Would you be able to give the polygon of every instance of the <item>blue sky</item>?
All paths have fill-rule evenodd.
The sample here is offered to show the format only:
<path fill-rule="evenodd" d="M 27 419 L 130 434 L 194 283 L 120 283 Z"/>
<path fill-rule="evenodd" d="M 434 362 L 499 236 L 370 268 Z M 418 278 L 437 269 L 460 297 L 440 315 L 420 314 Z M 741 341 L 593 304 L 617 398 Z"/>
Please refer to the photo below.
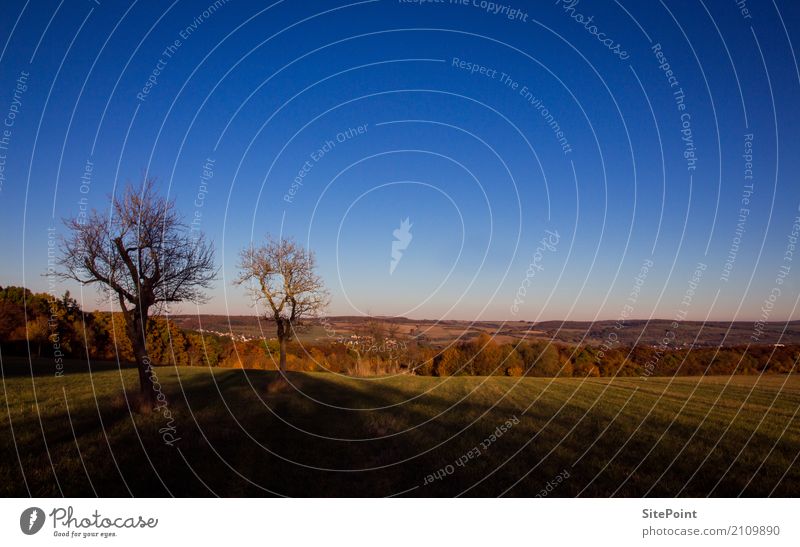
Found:
<path fill-rule="evenodd" d="M 221 276 L 202 312 L 251 313 L 244 291 L 232 285 L 239 248 L 270 233 L 293 236 L 316 252 L 320 272 L 333 295 L 330 314 L 399 314 L 422 318 L 543 320 L 617 318 L 627 303 L 632 317 L 672 317 L 685 308 L 690 319 L 757 319 L 775 286 L 781 291 L 769 313 L 770 320 L 796 318 L 800 265 L 784 258 L 800 200 L 797 178 L 800 76 L 791 44 L 800 41 L 796 3 L 754 3 L 746 15 L 732 2 L 593 2 L 497 3 L 497 14 L 484 2 L 277 2 L 264 8 L 241 2 L 86 2 L 7 2 L 0 25 L 0 117 L 12 116 L 0 191 L 0 285 L 23 284 L 37 291 L 46 289 L 48 227 L 63 234 L 62 218 L 78 214 L 82 197 L 90 207 L 107 211 L 109 195 L 126 182 L 155 175 L 189 220 L 195 218 L 216 247 Z M 408 217 L 412 239 L 390 274 L 393 232 Z M 635 300 L 628 299 L 644 262 L 653 261 Z M 86 308 L 104 307 L 92 290 L 81 295 Z M 696 290 L 688 284 L 699 263 L 706 267 Z M 542 248 L 547 231 L 558 234 L 557 244 Z M 746 152 L 752 150 L 752 180 L 746 178 Z M 791 268 L 780 286 L 775 282 L 780 266 Z M 92 167 L 89 184 L 81 185 L 88 161 Z M 203 168 L 212 165 L 213 177 L 204 182 Z M 24 92 L 16 83 L 28 73 Z M 690 306 L 680 304 L 693 289 Z"/>

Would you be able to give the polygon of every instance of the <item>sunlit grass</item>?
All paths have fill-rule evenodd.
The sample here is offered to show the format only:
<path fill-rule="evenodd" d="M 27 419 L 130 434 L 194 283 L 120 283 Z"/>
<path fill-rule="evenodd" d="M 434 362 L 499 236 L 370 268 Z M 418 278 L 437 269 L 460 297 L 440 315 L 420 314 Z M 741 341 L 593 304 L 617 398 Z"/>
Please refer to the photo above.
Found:
<path fill-rule="evenodd" d="M 157 369 L 178 439 L 172 447 L 164 443 L 163 431 L 169 424 L 163 413 L 130 412 L 123 389 L 134 395 L 138 387 L 136 370 L 109 368 L 54 376 L 45 361 L 34 364 L 38 374 L 32 378 L 27 362 L 4 359 L 4 399 L 0 412 L 0 489 L 3 495 L 266 495 L 389 495 L 409 491 L 415 495 L 536 495 L 552 478 L 566 470 L 570 476 L 550 492 L 550 496 L 797 495 L 800 478 L 796 457 L 800 448 L 800 377 L 772 376 L 593 379 L 438 378 L 407 376 L 362 380 L 323 373 L 291 374 L 296 390 L 269 390 L 275 372 L 166 367 Z M 491 434 L 513 416 L 520 422 L 492 440 Z M 477 446 L 479 454 L 460 466 L 454 463 Z"/>

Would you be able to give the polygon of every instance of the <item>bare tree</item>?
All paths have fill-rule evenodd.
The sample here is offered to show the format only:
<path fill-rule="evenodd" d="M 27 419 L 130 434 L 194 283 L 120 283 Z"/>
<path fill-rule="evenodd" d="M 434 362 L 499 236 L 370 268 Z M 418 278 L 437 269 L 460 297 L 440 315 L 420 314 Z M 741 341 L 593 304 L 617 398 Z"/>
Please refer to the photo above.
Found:
<path fill-rule="evenodd" d="M 280 369 L 282 373 L 286 371 L 286 345 L 296 334 L 297 328 L 302 320 L 317 317 L 330 301 L 321 279 L 315 272 L 315 255 L 290 239 L 275 240 L 268 236 L 267 242 L 260 246 L 251 246 L 240 253 L 240 274 L 237 280 L 237 284 L 247 284 L 255 300 L 267 302 L 266 317 L 275 321 L 280 350 Z"/>
<path fill-rule="evenodd" d="M 98 284 L 109 297 L 117 300 L 124 316 L 126 331 L 131 343 L 139 373 L 140 389 L 145 400 L 153 404 L 156 396 L 146 345 L 147 329 L 151 314 L 160 313 L 165 305 L 185 301 L 204 301 L 204 289 L 209 288 L 216 275 L 212 247 L 201 234 L 188 230 L 175 207 L 175 202 L 158 195 L 153 179 L 147 179 L 139 188 L 128 185 L 120 196 L 112 199 L 109 216 L 100 215 L 95 209 L 85 218 L 77 218 L 64 221 L 71 234 L 64 242 L 60 260 L 61 276 L 85 284 Z"/>

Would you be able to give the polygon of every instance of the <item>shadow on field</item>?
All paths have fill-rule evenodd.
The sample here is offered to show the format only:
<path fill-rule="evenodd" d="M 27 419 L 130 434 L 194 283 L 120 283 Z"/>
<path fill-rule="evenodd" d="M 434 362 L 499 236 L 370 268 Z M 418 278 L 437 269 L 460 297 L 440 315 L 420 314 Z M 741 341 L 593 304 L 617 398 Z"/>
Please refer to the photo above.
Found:
<path fill-rule="evenodd" d="M 94 360 L 90 361 L 75 359 L 64 359 L 62 368 L 58 369 L 53 358 L 31 358 L 15 356 L 10 357 L 6 356 L 0 360 L 2 367 L 2 376 L 6 378 L 31 377 L 31 376 L 40 377 L 56 376 L 58 370 L 64 375 L 70 375 L 102 372 L 112 370 L 135 370 L 135 363 Z"/>
<path fill-rule="evenodd" d="M 796 395 L 770 417 L 780 417 L 773 430 L 759 429 L 759 420 L 768 414 L 769 392 L 763 393 L 750 411 L 746 425 L 725 433 L 723 416 L 714 414 L 707 423 L 698 420 L 709 410 L 720 387 L 704 386 L 701 395 L 689 400 L 691 383 L 670 392 L 668 411 L 649 412 L 658 401 L 658 383 L 637 394 L 623 382 L 608 390 L 601 382 L 526 380 L 516 387 L 513 378 L 465 378 L 439 379 L 408 376 L 384 379 L 345 378 L 325 373 L 288 373 L 293 389 L 271 389 L 280 374 L 273 371 L 160 367 L 155 370 L 163 390 L 163 408 L 150 414 L 130 413 L 122 393 L 138 390 L 136 370 L 106 365 L 105 369 L 94 364 L 91 375 L 75 371 L 58 378 L 46 373 L 30 378 L 30 371 L 5 377 L 4 383 L 11 419 L 0 417 L 0 490 L 3 495 L 134 496 L 381 496 L 403 494 L 423 496 L 482 495 L 560 496 L 657 495 L 765 495 L 778 483 L 777 495 L 790 495 L 798 472 L 792 461 L 798 447 L 778 435 L 785 424 L 795 440 L 798 425 L 786 411 L 798 403 Z M 746 385 L 733 393 L 733 401 L 746 399 Z M 681 450 L 691 438 L 690 450 Z"/>
<path fill-rule="evenodd" d="M 466 391 L 444 397 L 437 394 L 438 387 L 421 396 L 413 390 L 405 392 L 388 382 L 337 378 L 328 374 L 290 373 L 289 378 L 297 389 L 272 394 L 267 387 L 280 376 L 274 371 L 155 369 L 164 388 L 166 404 L 161 411 L 148 414 L 129 413 L 122 390 L 136 391 L 135 370 L 96 372 L 91 375 L 70 374 L 58 379 L 36 376 L 36 395 L 31 381 L 22 374 L 16 378 L 8 399 L 22 403 L 13 416 L 13 441 L 7 420 L 2 425 L 1 434 L 7 437 L 2 480 L 5 495 L 70 495 L 74 496 L 259 495 L 325 496 L 392 495 L 423 486 L 424 478 L 451 463 L 519 410 L 502 402 L 488 415 L 471 426 L 491 405 L 475 403 Z M 425 488 L 423 495 L 458 494 L 467 484 L 462 478 L 449 477 Z M 458 468 L 461 474 L 469 477 L 468 468 Z M 408 403 L 409 393 L 417 397 Z"/>
<path fill-rule="evenodd" d="M 289 379 L 296 389 L 268 396 L 266 387 L 279 377 L 275 372 L 231 371 L 216 376 L 219 392 L 211 381 L 202 380 L 185 387 L 187 406 L 197 418 L 196 427 L 211 440 L 206 457 L 231 470 L 234 475 L 248 478 L 237 493 L 245 495 L 264 493 L 258 485 L 270 485 L 269 490 L 288 495 L 393 495 L 421 486 L 426 476 L 449 464 L 518 410 L 502 402 L 489 414 L 470 427 L 492 405 L 475 403 L 464 391 L 464 400 L 452 406 L 458 398 L 439 396 L 436 389 L 409 402 L 409 393 L 386 382 L 354 379 L 343 380 L 328 374 L 291 373 Z M 427 488 L 425 495 L 457 494 L 466 486 L 463 475 L 460 480 L 449 478 Z M 213 423 L 204 417 L 209 402 L 222 397 L 226 411 L 207 414 Z M 191 457 L 189 462 L 200 462 L 203 458 Z M 227 491 L 231 483 L 219 486 Z"/>

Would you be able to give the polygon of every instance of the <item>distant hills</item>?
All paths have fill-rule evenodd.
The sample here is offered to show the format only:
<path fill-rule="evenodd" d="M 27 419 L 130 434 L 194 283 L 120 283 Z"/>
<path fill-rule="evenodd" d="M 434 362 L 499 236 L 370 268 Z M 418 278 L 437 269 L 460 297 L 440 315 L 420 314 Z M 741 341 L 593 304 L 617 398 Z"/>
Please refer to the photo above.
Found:
<path fill-rule="evenodd" d="M 687 321 L 679 322 L 677 328 L 673 328 L 673 321 L 664 319 L 627 321 L 622 327 L 614 319 L 593 322 L 573 321 L 547 321 L 535 323 L 522 321 L 499 321 L 419 320 L 400 317 L 383 317 L 335 316 L 310 323 L 301 336 L 306 341 L 322 340 L 362 334 L 375 329 L 390 330 L 397 338 L 417 338 L 433 345 L 445 345 L 456 339 L 469 340 L 483 333 L 491 334 L 501 343 L 517 340 L 551 340 L 567 344 L 599 345 L 610 342 L 623 345 L 659 345 L 666 336 L 670 338 L 670 346 L 674 348 L 691 347 L 737 346 L 751 344 L 800 344 L 800 321 L 765 323 L 758 341 L 753 340 L 754 325 L 752 321 L 725 322 L 721 321 L 705 322 Z M 169 318 L 182 328 L 192 330 L 206 330 L 240 338 L 271 338 L 275 336 L 274 324 L 270 321 L 253 316 L 197 315 L 176 315 Z"/>

